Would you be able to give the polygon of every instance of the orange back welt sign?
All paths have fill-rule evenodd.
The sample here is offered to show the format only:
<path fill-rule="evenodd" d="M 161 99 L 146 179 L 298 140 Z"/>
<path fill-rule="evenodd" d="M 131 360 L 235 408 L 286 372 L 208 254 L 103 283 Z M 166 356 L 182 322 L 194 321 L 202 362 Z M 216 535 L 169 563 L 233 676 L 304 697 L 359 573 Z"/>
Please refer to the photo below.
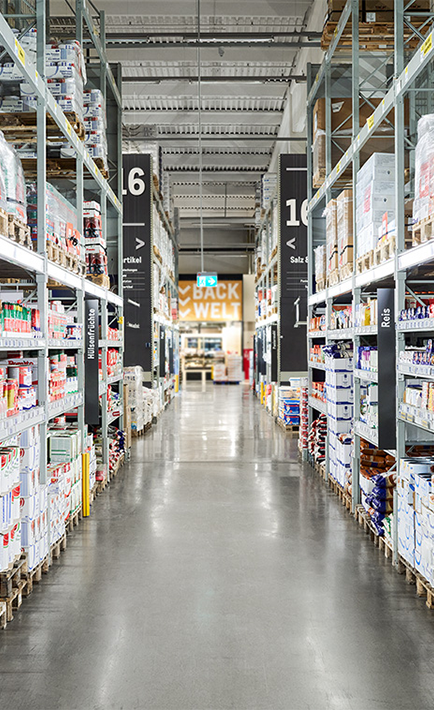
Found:
<path fill-rule="evenodd" d="M 228 321 L 242 321 L 242 281 L 219 281 L 216 287 L 198 288 L 195 281 L 179 281 L 179 317 L 181 321 L 223 322 Z"/>

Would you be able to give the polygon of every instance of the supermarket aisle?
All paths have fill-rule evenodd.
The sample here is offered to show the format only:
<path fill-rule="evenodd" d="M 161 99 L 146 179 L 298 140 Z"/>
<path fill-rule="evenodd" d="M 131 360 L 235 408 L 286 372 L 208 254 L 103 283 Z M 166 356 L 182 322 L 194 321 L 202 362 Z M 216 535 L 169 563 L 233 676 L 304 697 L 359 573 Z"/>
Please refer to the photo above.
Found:
<path fill-rule="evenodd" d="M 0 695 L 3 707 L 53 710 L 130 709 L 171 710 L 308 710 L 429 710 L 434 692 L 434 617 L 354 524 L 309 468 L 297 464 L 296 443 L 284 435 L 246 390 L 238 387 L 210 387 L 206 395 L 192 390 L 175 401 L 149 435 L 134 445 L 133 460 L 106 494 L 97 499 L 92 517 L 69 539 L 69 548 L 0 638 Z"/>

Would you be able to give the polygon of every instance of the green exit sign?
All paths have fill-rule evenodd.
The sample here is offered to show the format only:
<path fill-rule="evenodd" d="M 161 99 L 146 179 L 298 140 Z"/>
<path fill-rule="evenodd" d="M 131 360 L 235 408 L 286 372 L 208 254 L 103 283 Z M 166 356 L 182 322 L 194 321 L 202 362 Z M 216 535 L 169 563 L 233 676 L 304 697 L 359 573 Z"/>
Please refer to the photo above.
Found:
<path fill-rule="evenodd" d="M 217 286 L 218 278 L 216 273 L 197 273 L 197 287 L 213 287 Z"/>

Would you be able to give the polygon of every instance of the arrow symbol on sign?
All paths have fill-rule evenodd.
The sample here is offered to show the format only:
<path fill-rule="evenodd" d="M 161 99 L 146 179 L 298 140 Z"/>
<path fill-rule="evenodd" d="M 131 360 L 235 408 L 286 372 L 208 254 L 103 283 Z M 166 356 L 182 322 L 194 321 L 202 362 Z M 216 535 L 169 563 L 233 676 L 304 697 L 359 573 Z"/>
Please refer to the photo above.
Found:
<path fill-rule="evenodd" d="M 179 304 L 182 306 L 186 305 L 190 300 L 190 296 L 185 299 L 179 299 Z"/>
<path fill-rule="evenodd" d="M 286 245 L 290 248 L 294 249 L 295 251 L 296 247 L 295 244 L 295 240 L 296 238 L 294 237 L 286 242 Z"/>
<path fill-rule="evenodd" d="M 136 245 L 135 249 L 137 250 L 145 246 L 145 241 L 142 240 L 136 237 Z"/>
<path fill-rule="evenodd" d="M 179 286 L 179 292 L 182 294 L 184 294 L 190 290 L 190 285 L 183 287 Z"/>
<path fill-rule="evenodd" d="M 182 311 L 181 309 L 179 312 L 180 317 L 183 318 L 187 316 L 191 311 L 190 307 L 189 309 Z"/>

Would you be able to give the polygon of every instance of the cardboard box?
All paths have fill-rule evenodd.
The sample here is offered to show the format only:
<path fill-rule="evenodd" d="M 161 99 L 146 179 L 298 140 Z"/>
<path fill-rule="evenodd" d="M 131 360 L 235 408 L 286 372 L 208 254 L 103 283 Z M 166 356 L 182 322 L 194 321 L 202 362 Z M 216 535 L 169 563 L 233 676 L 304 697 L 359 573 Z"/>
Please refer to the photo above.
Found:
<path fill-rule="evenodd" d="M 338 254 L 337 231 L 337 203 L 335 199 L 331 199 L 328 203 L 325 210 L 326 218 L 326 265 L 328 274 L 338 268 Z"/>

